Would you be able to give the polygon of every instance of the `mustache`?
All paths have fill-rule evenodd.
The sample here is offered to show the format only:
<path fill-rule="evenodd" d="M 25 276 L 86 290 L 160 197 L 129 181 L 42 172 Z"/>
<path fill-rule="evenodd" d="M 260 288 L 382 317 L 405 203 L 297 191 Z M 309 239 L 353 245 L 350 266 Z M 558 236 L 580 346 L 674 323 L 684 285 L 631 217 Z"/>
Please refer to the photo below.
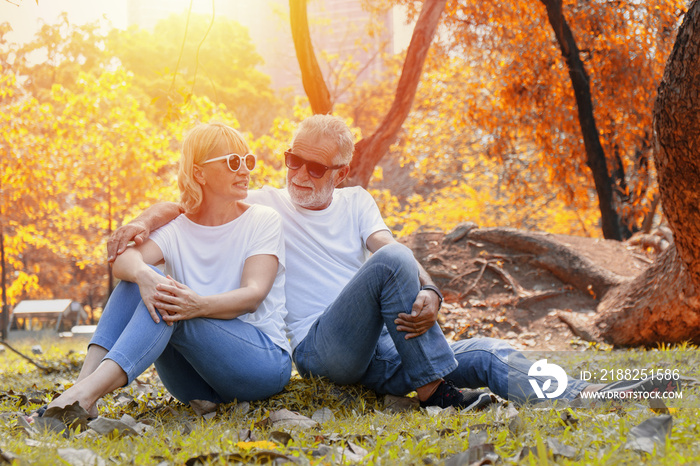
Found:
<path fill-rule="evenodd" d="M 300 182 L 293 179 L 292 178 L 292 182 L 296 185 L 302 187 L 313 188 L 314 186 L 312 182 L 310 181 L 308 181 Z"/>

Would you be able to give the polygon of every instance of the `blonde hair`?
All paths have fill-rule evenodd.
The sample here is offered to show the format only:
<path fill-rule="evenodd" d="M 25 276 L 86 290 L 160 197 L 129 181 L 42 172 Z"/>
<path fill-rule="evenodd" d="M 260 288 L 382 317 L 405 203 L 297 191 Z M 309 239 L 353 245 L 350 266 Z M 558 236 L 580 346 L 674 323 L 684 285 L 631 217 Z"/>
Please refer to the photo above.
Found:
<path fill-rule="evenodd" d="M 249 147 L 242 135 L 236 130 L 222 123 L 209 123 L 207 124 L 199 124 L 188 132 L 183 142 L 178 174 L 178 185 L 181 196 L 181 204 L 186 213 L 194 213 L 199 210 L 203 197 L 202 187 L 196 180 L 194 176 L 194 164 L 200 165 L 209 158 L 214 150 L 223 148 L 231 153 L 246 154 L 250 152 Z"/>
<path fill-rule="evenodd" d="M 354 146 L 353 137 L 350 129 L 342 119 L 336 116 L 320 114 L 316 114 L 303 120 L 298 127 L 292 141 L 292 146 L 297 137 L 302 134 L 313 138 L 333 141 L 336 145 L 338 151 L 336 156 L 333 161 L 334 164 L 350 164 L 354 150 Z"/>

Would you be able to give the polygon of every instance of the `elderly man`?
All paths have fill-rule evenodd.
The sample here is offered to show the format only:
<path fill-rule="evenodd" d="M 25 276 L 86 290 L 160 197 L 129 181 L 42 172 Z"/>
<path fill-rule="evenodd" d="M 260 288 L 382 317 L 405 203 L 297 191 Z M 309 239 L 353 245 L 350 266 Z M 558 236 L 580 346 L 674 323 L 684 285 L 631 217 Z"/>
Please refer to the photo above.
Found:
<path fill-rule="evenodd" d="M 527 373 L 533 364 L 505 342 L 489 338 L 466 340 L 449 345 L 436 322 L 443 296 L 408 248 L 397 243 L 383 221 L 375 203 L 367 191 L 359 187 L 336 189 L 348 174 L 354 147 L 351 131 L 340 118 L 317 114 L 302 122 L 285 157 L 288 184 L 285 189 L 266 188 L 249 192 L 247 202 L 271 206 L 282 215 L 287 258 L 285 291 L 288 313 L 286 321 L 293 350 L 293 359 L 300 374 L 324 376 L 339 384 L 360 383 L 380 393 L 402 395 L 415 390 L 422 406 L 478 408 L 492 401 L 486 392 L 462 392 L 455 387 L 474 388 L 487 386 L 501 397 L 521 402 L 536 398 Z M 168 222 L 180 212 L 178 204 L 162 203 L 147 209 L 139 218 L 117 230 L 107 244 L 110 261 L 125 249 L 129 241 L 142 242 L 151 230 Z M 558 397 L 571 400 L 590 384 L 570 378 Z"/>

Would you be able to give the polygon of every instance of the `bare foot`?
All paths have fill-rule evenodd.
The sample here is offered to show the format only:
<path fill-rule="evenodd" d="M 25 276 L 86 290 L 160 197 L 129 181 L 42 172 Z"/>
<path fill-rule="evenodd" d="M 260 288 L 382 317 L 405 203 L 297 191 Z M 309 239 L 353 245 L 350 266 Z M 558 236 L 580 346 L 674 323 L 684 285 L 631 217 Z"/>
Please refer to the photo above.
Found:
<path fill-rule="evenodd" d="M 64 408 L 72 405 L 76 403 L 87 412 L 89 419 L 94 418 L 98 416 L 98 410 L 95 402 L 92 402 L 84 396 L 82 396 L 78 386 L 74 385 L 67 390 L 48 404 L 47 409 L 56 408 Z"/>

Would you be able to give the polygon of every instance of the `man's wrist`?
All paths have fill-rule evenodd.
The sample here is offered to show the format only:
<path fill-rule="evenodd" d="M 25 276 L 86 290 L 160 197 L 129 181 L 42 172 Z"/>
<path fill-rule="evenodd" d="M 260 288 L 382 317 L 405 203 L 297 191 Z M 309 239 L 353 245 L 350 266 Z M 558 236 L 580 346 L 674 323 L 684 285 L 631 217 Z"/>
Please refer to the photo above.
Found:
<path fill-rule="evenodd" d="M 144 233 L 147 238 L 150 234 L 151 229 L 150 226 L 150 222 L 147 221 L 142 219 L 137 218 L 127 224 L 142 231 L 142 235 Z"/>
<path fill-rule="evenodd" d="M 426 284 L 428 285 L 422 285 L 421 287 L 421 291 L 424 290 L 429 290 L 434 292 L 438 297 L 439 301 L 438 310 L 440 309 L 444 298 L 442 294 L 438 288 L 434 285 Z"/>

